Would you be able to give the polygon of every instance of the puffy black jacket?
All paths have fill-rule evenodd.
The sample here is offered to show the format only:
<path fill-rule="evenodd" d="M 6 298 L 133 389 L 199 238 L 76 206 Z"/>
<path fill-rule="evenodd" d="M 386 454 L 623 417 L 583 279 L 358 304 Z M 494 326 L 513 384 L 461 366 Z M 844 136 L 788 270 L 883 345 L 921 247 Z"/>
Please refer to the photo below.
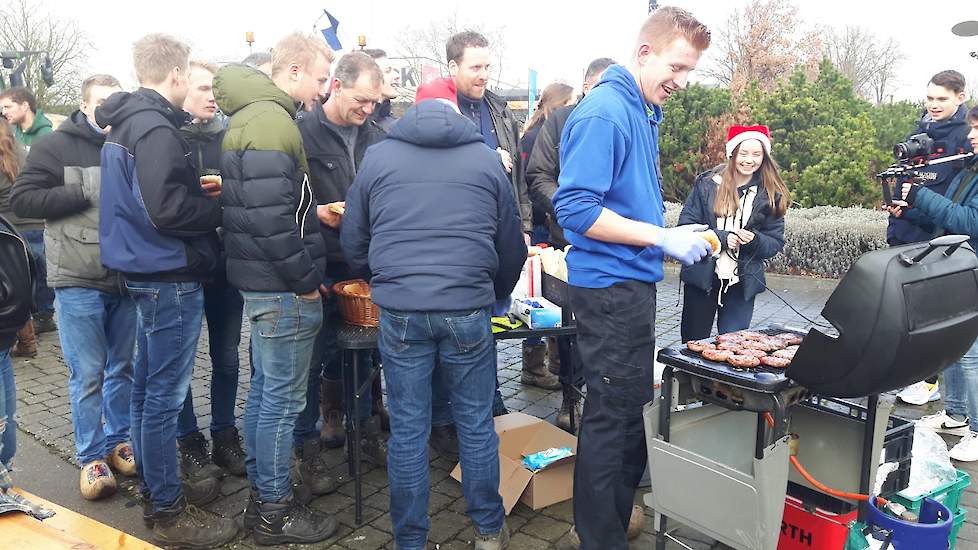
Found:
<path fill-rule="evenodd" d="M 970 130 L 966 117 L 968 107 L 962 104 L 951 118 L 940 121 L 933 121 L 927 113 L 918 122 L 917 127 L 910 135 L 925 133 L 935 141 L 935 145 L 940 151 L 939 156 L 952 155 L 973 150 L 967 137 Z M 919 212 L 912 209 L 905 209 L 900 218 L 890 217 L 887 230 L 887 242 L 892 246 L 924 241 L 932 238 L 938 229 L 928 219 L 918 219 Z M 920 171 L 925 187 L 939 195 L 945 195 L 949 184 L 956 174 L 965 167 L 967 159 L 928 167 Z"/>
<path fill-rule="evenodd" d="M 45 242 L 48 286 L 52 288 L 82 287 L 118 294 L 125 292 L 121 274 L 103 267 L 101 260 L 98 229 L 101 150 L 106 136 L 96 130 L 81 111 L 75 111 L 55 131 L 32 147 L 28 160 L 18 177 L 12 200 L 14 209 L 27 215 L 46 219 Z"/>
<path fill-rule="evenodd" d="M 312 111 L 299 115 L 298 124 L 309 166 L 309 176 L 317 204 L 326 204 L 345 200 L 349 189 L 353 182 L 367 148 L 385 138 L 386 134 L 371 118 L 359 127 L 355 144 L 353 163 L 341 137 L 336 134 L 326 121 L 326 116 L 323 108 L 316 108 Z M 334 264 L 345 264 L 345 260 L 339 240 L 339 231 L 324 224 L 320 224 L 327 251 L 327 258 L 331 272 L 339 268 Z"/>
<path fill-rule="evenodd" d="M 134 93 L 118 92 L 109 97 L 96 111 L 96 121 L 101 127 L 112 126 L 102 149 L 99 230 L 101 261 L 107 267 L 123 273 L 128 279 L 155 281 L 209 281 L 219 260 L 216 228 L 220 225 L 221 213 L 219 201 L 204 195 L 189 146 L 178 130 L 188 121 L 188 116 L 155 91 L 141 87 Z"/>
<path fill-rule="evenodd" d="M 383 308 L 411 311 L 450 311 L 484 307 L 512 293 L 527 254 L 509 181 L 495 152 L 488 148 L 474 125 L 443 102 L 428 100 L 414 106 L 393 126 L 389 138 L 369 149 L 347 199 L 340 240 L 351 268 L 371 271 L 372 299 Z"/>
<path fill-rule="evenodd" d="M 308 167 L 300 133 L 293 119 L 296 112 L 295 102 L 260 71 L 243 65 L 226 65 L 215 76 L 215 96 L 220 109 L 231 117 L 223 142 L 222 168 L 224 212 L 223 225 L 229 283 L 241 290 L 304 294 L 317 289 L 323 280 L 326 267 L 326 253 L 315 210 L 314 194 L 308 178 Z"/>
<path fill-rule="evenodd" d="M 24 325 L 30 317 L 33 303 L 33 261 L 27 244 L 9 221 L 0 216 L 0 349 L 8 350 L 16 342 L 16 334 Z"/>
<path fill-rule="evenodd" d="M 559 152 L 560 138 L 565 124 L 575 105 L 559 108 L 551 113 L 544 122 L 531 151 L 527 162 L 526 179 L 529 195 L 535 209 L 542 210 L 545 214 L 552 244 L 556 247 L 563 249 L 569 244 L 564 236 L 563 230 L 557 222 L 552 202 L 552 198 L 557 189 L 560 169 L 560 156 Z"/>
<path fill-rule="evenodd" d="M 763 185 L 758 185 L 752 211 L 743 227 L 756 235 L 750 243 L 741 246 L 738 264 L 739 277 L 746 300 L 763 291 L 766 280 L 764 273 L 764 261 L 779 253 L 784 245 L 784 217 L 775 215 L 770 206 L 768 193 Z M 718 234 L 722 251 L 727 249 L 727 237 L 729 232 L 717 229 L 717 217 L 713 210 L 720 176 L 719 167 L 698 175 L 679 217 L 678 224 L 706 224 Z M 710 256 L 698 263 L 682 268 L 680 276 L 682 281 L 709 292 L 713 285 L 716 260 Z"/>

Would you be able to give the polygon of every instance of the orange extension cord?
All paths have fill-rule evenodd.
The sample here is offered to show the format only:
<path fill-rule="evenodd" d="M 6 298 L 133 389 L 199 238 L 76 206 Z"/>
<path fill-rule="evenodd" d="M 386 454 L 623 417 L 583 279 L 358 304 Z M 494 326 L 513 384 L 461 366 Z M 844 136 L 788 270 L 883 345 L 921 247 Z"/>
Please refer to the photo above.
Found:
<path fill-rule="evenodd" d="M 831 488 L 823 484 L 813 477 L 801 464 L 797 457 L 792 455 L 789 458 L 793 466 L 798 472 L 803 477 L 816 488 L 826 493 L 840 498 L 859 501 L 868 501 L 870 497 L 863 494 L 842 492 Z M 774 420 L 770 413 L 765 412 L 764 417 L 769 427 L 774 427 Z M 888 500 L 878 496 L 876 502 L 878 507 L 882 507 L 888 505 Z"/>

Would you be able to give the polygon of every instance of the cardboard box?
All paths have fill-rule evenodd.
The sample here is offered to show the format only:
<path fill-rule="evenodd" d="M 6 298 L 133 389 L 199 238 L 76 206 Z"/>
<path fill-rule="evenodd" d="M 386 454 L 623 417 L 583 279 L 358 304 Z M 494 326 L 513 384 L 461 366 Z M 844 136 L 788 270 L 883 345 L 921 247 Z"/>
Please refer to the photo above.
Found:
<path fill-rule="evenodd" d="M 573 483 L 577 438 L 570 434 L 543 420 L 523 413 L 515 412 L 495 418 L 495 430 L 499 437 L 500 483 L 499 492 L 502 497 L 506 515 L 510 513 L 518 500 L 535 510 L 573 498 Z M 534 474 L 522 464 L 523 457 L 553 447 L 569 447 L 575 454 L 555 462 Z M 451 473 L 452 478 L 461 481 L 462 476 L 460 463 Z"/>
<path fill-rule="evenodd" d="M 511 307 L 512 314 L 525 323 L 528 328 L 533 329 L 561 327 L 561 308 L 543 297 L 533 297 L 531 298 L 518 298 L 514 299 Z"/>

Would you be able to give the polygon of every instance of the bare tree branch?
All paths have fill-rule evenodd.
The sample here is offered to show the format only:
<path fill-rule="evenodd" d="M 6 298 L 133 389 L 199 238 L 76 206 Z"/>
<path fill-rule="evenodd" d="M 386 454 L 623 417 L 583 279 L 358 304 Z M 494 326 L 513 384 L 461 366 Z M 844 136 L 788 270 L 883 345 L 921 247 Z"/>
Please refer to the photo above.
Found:
<path fill-rule="evenodd" d="M 7 0 L 1 5 L 6 17 L 0 19 L 0 50 L 43 51 L 50 57 L 55 82 L 50 88 L 42 81 L 40 69 L 44 61 L 43 55 L 28 57 L 23 81 L 35 93 L 40 107 L 75 104 L 79 101 L 80 87 L 89 52 L 93 45 L 90 36 L 73 20 L 63 19 L 41 10 L 33 0 Z"/>
<path fill-rule="evenodd" d="M 819 34 L 814 30 L 806 30 L 797 12 L 797 8 L 788 0 L 753 0 L 743 9 L 735 9 L 720 29 L 714 42 L 716 54 L 712 66 L 708 66 L 704 72 L 730 88 L 736 94 L 755 82 L 763 89 L 770 89 L 793 71 L 796 66 L 803 65 L 810 75 L 814 75 L 821 57 Z"/>
<path fill-rule="evenodd" d="M 854 89 L 863 98 L 880 103 L 884 101 L 888 93 L 894 86 L 898 65 L 905 57 L 896 41 L 891 38 L 884 42 L 881 38 L 875 35 L 868 29 L 856 26 L 847 26 L 840 31 L 826 31 L 825 47 L 824 54 L 839 71 L 852 81 Z"/>

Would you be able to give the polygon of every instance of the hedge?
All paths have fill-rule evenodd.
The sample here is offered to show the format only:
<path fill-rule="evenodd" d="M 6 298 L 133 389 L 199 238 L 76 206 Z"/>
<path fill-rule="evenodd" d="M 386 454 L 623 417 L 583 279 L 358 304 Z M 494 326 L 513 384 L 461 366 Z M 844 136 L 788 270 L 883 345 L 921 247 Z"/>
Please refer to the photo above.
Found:
<path fill-rule="evenodd" d="M 830 206 L 820 206 L 812 208 L 791 208 L 786 215 L 785 246 L 781 253 L 769 260 L 767 268 L 768 272 L 835 278 L 841 278 L 857 258 L 866 252 L 887 247 L 885 238 L 888 215 L 884 212 L 857 207 L 845 208 Z M 666 224 L 673 227 L 677 222 L 682 205 L 678 203 L 666 202 Z"/>

